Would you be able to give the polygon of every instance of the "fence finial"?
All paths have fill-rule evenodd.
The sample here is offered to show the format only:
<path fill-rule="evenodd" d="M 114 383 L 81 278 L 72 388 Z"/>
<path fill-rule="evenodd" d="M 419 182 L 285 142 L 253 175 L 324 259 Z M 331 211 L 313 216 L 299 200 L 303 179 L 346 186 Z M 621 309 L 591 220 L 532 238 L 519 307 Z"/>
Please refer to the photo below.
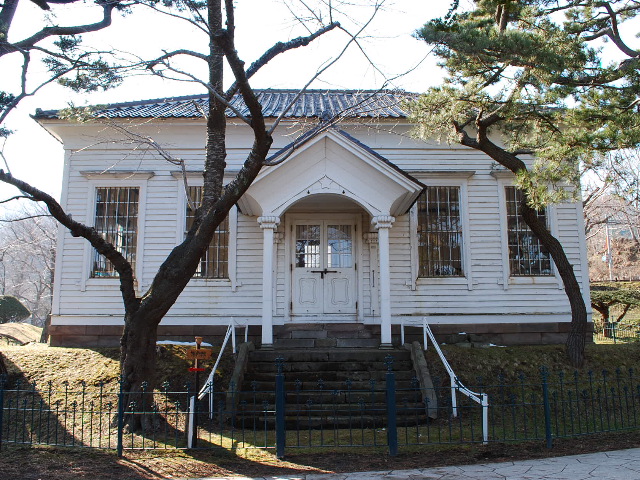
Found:
<path fill-rule="evenodd" d="M 280 356 L 275 359 L 275 364 L 277 368 L 277 372 L 278 374 L 282 374 L 283 372 L 283 367 L 285 360 L 284 358 Z"/>
<path fill-rule="evenodd" d="M 394 357 L 391 355 L 389 354 L 385 357 L 384 364 L 389 372 L 393 371 L 393 369 Z"/>

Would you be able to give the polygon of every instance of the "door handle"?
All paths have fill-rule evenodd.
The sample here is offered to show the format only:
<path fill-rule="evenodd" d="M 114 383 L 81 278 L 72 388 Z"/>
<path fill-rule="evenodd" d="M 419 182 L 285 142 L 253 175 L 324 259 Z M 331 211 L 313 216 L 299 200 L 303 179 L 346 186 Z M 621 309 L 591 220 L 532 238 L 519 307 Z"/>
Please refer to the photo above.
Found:
<path fill-rule="evenodd" d="M 324 275 L 328 273 L 338 273 L 338 271 L 329 271 L 326 267 L 324 270 L 320 270 L 310 271 L 310 273 L 320 273 L 321 275 L 321 279 L 324 279 Z"/>

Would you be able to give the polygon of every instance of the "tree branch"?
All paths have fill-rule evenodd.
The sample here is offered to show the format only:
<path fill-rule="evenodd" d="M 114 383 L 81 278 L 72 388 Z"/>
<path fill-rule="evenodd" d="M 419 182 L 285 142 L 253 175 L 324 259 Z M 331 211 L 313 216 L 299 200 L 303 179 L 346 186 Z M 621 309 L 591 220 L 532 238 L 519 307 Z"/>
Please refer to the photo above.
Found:
<path fill-rule="evenodd" d="M 334 22 L 305 37 L 298 37 L 287 42 L 279 42 L 274 45 L 262 55 L 259 59 L 252 63 L 246 72 L 246 78 L 249 79 L 261 68 L 278 55 L 288 51 L 299 47 L 308 45 L 309 43 L 325 33 L 329 32 L 340 25 L 338 22 Z M 235 81 L 225 93 L 226 99 L 231 99 L 238 90 L 238 85 Z"/>
<path fill-rule="evenodd" d="M 134 276 L 132 266 L 113 245 L 108 242 L 94 229 L 72 219 L 53 197 L 25 182 L 20 180 L 0 169 L 0 181 L 14 186 L 27 195 L 31 201 L 45 203 L 51 215 L 71 232 L 72 236 L 85 238 L 97 251 L 111 262 L 119 275 L 123 300 L 127 309 L 136 308 L 140 303 L 135 293 Z"/>
<path fill-rule="evenodd" d="M 640 53 L 640 52 L 634 50 L 627 46 L 621 38 L 618 27 L 617 19 L 617 15 L 609 3 L 605 1 L 598 4 L 606 9 L 610 19 L 611 23 L 611 29 L 607 33 L 608 36 L 619 49 L 622 52 L 626 55 L 630 57 L 637 57 Z"/>
<path fill-rule="evenodd" d="M 14 43 L 0 41 L 0 57 L 6 54 L 18 51 L 25 51 L 31 49 L 39 42 L 51 36 L 66 36 L 75 35 L 97 31 L 110 26 L 112 22 L 112 12 L 115 7 L 120 4 L 120 0 L 108 0 L 102 4 L 103 14 L 102 20 L 92 24 L 64 27 L 57 26 L 45 27 L 41 30 L 30 37 Z"/>
<path fill-rule="evenodd" d="M 155 59 L 148 62 L 146 68 L 151 69 L 159 63 L 164 63 L 164 61 L 175 56 L 180 55 L 185 55 L 194 57 L 201 60 L 208 61 L 208 57 L 205 55 L 198 52 L 193 51 L 185 49 L 179 49 L 171 52 L 167 52 L 163 55 Z"/>
<path fill-rule="evenodd" d="M 30 196 L 22 195 L 17 195 L 10 198 L 3 200 L 0 201 L 0 204 L 3 204 L 8 203 L 15 200 L 24 199 L 31 199 L 31 197 Z"/>
<path fill-rule="evenodd" d="M 43 214 L 41 215 L 32 215 L 24 217 L 15 218 L 9 219 L 0 219 L 0 222 L 5 223 L 10 223 L 22 221 L 32 219 L 44 217 L 50 217 L 52 216 L 47 214 Z M 28 198 L 30 197 L 26 197 L 24 198 Z"/>
<path fill-rule="evenodd" d="M 385 0 L 380 0 L 375 3 L 373 14 L 370 17 L 355 34 L 351 34 L 350 38 L 340 53 L 336 57 L 323 67 L 316 72 L 311 78 L 300 90 L 296 96 L 275 120 L 268 133 L 271 135 L 284 117 L 306 89 L 308 88 L 310 84 L 329 68 L 335 64 L 344 54 L 352 43 L 356 41 L 357 37 L 364 31 L 373 20 L 381 7 L 384 4 Z"/>

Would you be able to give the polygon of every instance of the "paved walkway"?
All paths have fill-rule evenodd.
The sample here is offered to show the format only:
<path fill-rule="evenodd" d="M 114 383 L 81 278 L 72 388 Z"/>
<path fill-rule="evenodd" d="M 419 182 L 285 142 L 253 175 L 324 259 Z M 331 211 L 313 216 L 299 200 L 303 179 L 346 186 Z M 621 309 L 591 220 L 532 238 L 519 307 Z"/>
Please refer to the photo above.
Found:
<path fill-rule="evenodd" d="M 611 480 L 640 480 L 640 448 L 634 449 L 533 460 L 497 463 L 392 471 L 331 474 L 308 474 L 288 476 L 262 477 L 252 480 L 586 480 L 590 479 Z M 229 477 L 229 480 L 251 480 L 245 478 Z"/>

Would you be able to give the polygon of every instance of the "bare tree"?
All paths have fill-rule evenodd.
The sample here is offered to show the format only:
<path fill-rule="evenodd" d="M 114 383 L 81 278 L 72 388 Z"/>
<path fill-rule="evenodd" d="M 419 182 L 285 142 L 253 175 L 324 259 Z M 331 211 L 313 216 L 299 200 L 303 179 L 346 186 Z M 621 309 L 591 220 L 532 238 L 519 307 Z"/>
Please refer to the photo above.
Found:
<path fill-rule="evenodd" d="M 195 219 L 183 242 L 174 248 L 161 265 L 148 290 L 141 295 L 136 294 L 134 272 L 131 265 L 115 246 L 107 242 L 93 227 L 75 221 L 52 196 L 0 170 L 0 180 L 15 186 L 33 201 L 45 203 L 51 215 L 75 236 L 85 238 L 98 252 L 109 260 L 118 274 L 125 312 L 123 335 L 121 341 L 121 365 L 125 391 L 136 391 L 144 381 L 153 381 L 155 370 L 155 348 L 158 325 L 185 287 L 196 270 L 216 228 L 251 184 L 265 164 L 272 142 L 273 132 L 281 118 L 267 126 L 261 106 L 250 84 L 251 77 L 276 57 L 286 52 L 306 45 L 331 31 L 347 32 L 344 48 L 322 66 L 310 82 L 338 60 L 349 46 L 357 43 L 358 37 L 381 7 L 385 0 L 368 1 L 369 15 L 351 34 L 336 21 L 340 8 L 350 2 L 320 2 L 312 9 L 310 1 L 301 2 L 310 14 L 311 23 L 307 24 L 308 35 L 277 43 L 267 50 L 247 68 L 236 50 L 236 27 L 233 0 L 209 0 L 205 4 L 179 0 L 159 3 L 154 1 L 140 2 L 144 6 L 187 21 L 203 34 L 202 50 L 176 49 L 146 63 L 148 70 L 165 78 L 197 82 L 208 90 L 208 107 L 202 113 L 206 120 L 206 144 L 203 175 L 204 179 L 202 204 L 195 213 Z M 248 153 L 242 167 L 233 180 L 222 188 L 226 164 L 226 109 L 231 109 L 253 132 L 253 144 L 247 146 Z M 207 75 L 204 79 L 189 70 L 179 61 L 188 58 L 206 67 Z M 223 88 L 223 73 L 225 61 L 233 74 L 233 82 L 229 88 Z M 240 95 L 249 114 L 245 115 L 232 106 L 233 95 Z"/>
<path fill-rule="evenodd" d="M 640 273 L 640 153 L 637 149 L 618 150 L 604 157 L 594 171 L 587 186 L 587 194 L 584 200 L 585 228 L 587 239 L 591 280 L 639 278 Z"/>
<path fill-rule="evenodd" d="M 53 285 L 57 224 L 42 205 L 34 205 L 0 218 L 0 294 L 15 296 L 32 312 L 31 323 L 37 326 L 44 326 L 47 318 L 50 314 Z"/>

